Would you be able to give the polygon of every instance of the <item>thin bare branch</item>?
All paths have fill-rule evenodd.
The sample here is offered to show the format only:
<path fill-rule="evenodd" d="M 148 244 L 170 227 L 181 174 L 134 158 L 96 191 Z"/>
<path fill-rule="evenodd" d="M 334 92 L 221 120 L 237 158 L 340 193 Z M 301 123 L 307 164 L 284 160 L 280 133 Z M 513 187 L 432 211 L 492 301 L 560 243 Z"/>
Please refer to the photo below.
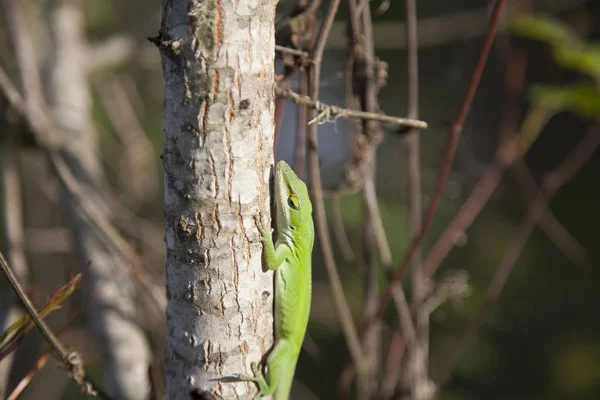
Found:
<path fill-rule="evenodd" d="M 377 97 L 380 88 L 376 78 L 375 53 L 373 41 L 373 33 L 371 13 L 366 0 L 362 0 L 359 5 L 356 18 L 361 17 L 364 42 L 364 57 L 365 61 L 364 70 L 365 74 L 364 97 L 364 111 L 371 113 L 376 112 L 379 108 L 379 103 Z M 392 257 L 382 220 L 376 193 L 374 171 L 376 164 L 376 157 L 373 146 L 373 155 L 366 172 L 363 190 L 366 207 L 371 219 L 372 229 L 376 245 L 382 262 L 385 267 L 390 267 L 392 262 Z M 363 133 L 370 138 L 379 137 L 383 135 L 380 124 L 374 120 L 365 120 L 364 129 Z M 379 143 L 379 141 L 369 140 L 372 144 Z M 373 315 L 366 316 L 370 319 Z M 373 308 L 372 312 L 377 311 Z"/>
<path fill-rule="evenodd" d="M 21 394 L 34 377 L 36 373 L 46 366 L 47 360 L 52 354 L 51 350 L 47 350 L 40 357 L 36 363 L 36 364 L 16 386 L 13 391 L 5 400 L 16 400 Z M 61 336 L 67 329 L 71 327 L 76 320 L 82 313 L 82 309 L 72 315 L 67 323 L 57 332 L 57 336 Z"/>
<path fill-rule="evenodd" d="M 520 134 L 504 142 L 497 151 L 495 162 L 487 167 L 468 198 L 430 251 L 423 265 L 426 277 L 431 278 L 449 252 L 454 246 L 457 240 L 473 222 L 487 203 L 498 186 L 507 167 L 511 165 L 515 160 L 523 156 L 528 148 L 522 143 L 523 137 L 535 137 L 540 133 L 552 114 L 543 109 L 536 109 L 532 109 L 523 123 Z"/>
<path fill-rule="evenodd" d="M 275 94 L 286 98 L 297 104 L 306 106 L 320 113 L 314 116 L 308 124 L 329 122 L 330 117 L 334 117 L 334 120 L 341 117 L 362 119 L 376 121 L 395 125 L 412 127 L 422 129 L 426 129 L 428 125 L 423 121 L 412 119 L 395 117 L 373 112 L 358 111 L 325 104 L 315 100 L 310 97 L 303 96 L 288 89 L 284 89 L 279 87 L 275 87 Z"/>
<path fill-rule="evenodd" d="M 419 32 L 418 41 L 419 47 L 431 49 L 432 47 L 462 43 L 485 36 L 489 28 L 487 19 L 490 13 L 489 2 L 477 2 L 484 6 L 471 7 L 467 10 L 439 14 L 434 16 L 419 18 Z M 396 51 L 406 49 L 406 22 L 397 20 L 379 20 L 374 27 L 375 47 L 382 51 Z M 575 4 L 582 4 L 582 0 L 559 0 L 536 2 L 535 7 L 537 12 L 549 15 L 559 15 L 563 12 L 574 9 Z M 347 49 L 347 38 L 346 22 L 336 21 L 331 30 L 330 39 L 327 44 L 327 48 L 335 51 Z M 499 28 L 499 32 L 506 32 L 509 19 L 502 19 Z M 374 2 L 382 4 L 389 3 L 389 0 Z M 395 7 L 397 3 L 391 2 Z"/>
<path fill-rule="evenodd" d="M 388 399 L 392 398 L 397 389 L 401 374 L 404 356 L 407 348 L 414 350 L 417 346 L 417 341 L 416 330 L 413 321 L 413 317 L 404 290 L 399 284 L 394 291 L 393 298 L 399 317 L 399 323 L 393 334 L 390 344 L 385 368 L 380 390 L 381 398 Z"/>
<path fill-rule="evenodd" d="M 436 242 L 428 254 L 423 265 L 427 276 L 431 277 L 435 271 L 466 230 L 473 222 L 497 188 L 503 176 L 504 168 L 497 164 L 493 164 L 485 170 L 469 196 Z"/>
<path fill-rule="evenodd" d="M 7 97 L 9 102 L 19 113 L 23 113 L 26 106 L 23 101 L 16 87 L 12 83 L 8 75 L 2 66 L 0 64 L 0 88 Z"/>
<path fill-rule="evenodd" d="M 331 199 L 331 208 L 332 212 L 331 216 L 333 224 L 333 232 L 343 257 L 346 262 L 351 262 L 354 260 L 355 256 L 348 238 L 344 225 L 338 196 L 336 196 Z"/>
<path fill-rule="evenodd" d="M 433 388 L 429 378 L 428 364 L 429 352 L 429 313 L 425 312 L 425 300 L 429 292 L 429 286 L 423 271 L 420 246 L 419 244 L 415 246 L 414 256 L 411 263 L 412 301 L 412 306 L 416 337 L 412 341 L 407 337 L 408 352 L 407 369 L 408 383 L 411 398 L 416 400 L 429 399 L 432 394 Z M 412 129 L 407 133 L 406 142 L 408 149 L 408 206 L 410 221 L 411 241 L 416 242 L 422 230 L 422 203 L 420 141 L 419 133 L 416 129 Z M 405 0 L 407 51 L 407 117 L 417 119 L 419 112 L 419 96 L 417 6 L 415 0 Z M 405 328 L 405 322 L 398 326 Z M 396 289 L 394 296 L 399 297 Z"/>
<path fill-rule="evenodd" d="M 519 140 L 515 138 L 519 114 L 518 99 L 524 87 L 527 61 L 526 52 L 514 49 L 510 53 L 505 78 L 505 83 L 506 96 L 499 136 L 501 144 L 496 153 L 494 163 L 486 168 L 480 179 L 473 189 L 471 194 L 432 248 L 425 261 L 424 266 L 427 278 L 432 276 L 458 240 L 479 214 L 499 185 L 507 167 L 512 165 L 523 156 L 526 150 Z M 537 136 L 551 115 L 544 110 L 536 108 L 529 113 L 522 125 L 520 134 L 521 138 L 525 136 L 533 137 Z"/>
<path fill-rule="evenodd" d="M 156 286 L 143 270 L 137 267 L 139 263 L 139 259 L 129 244 L 112 225 L 109 221 L 102 217 L 102 213 L 95 202 L 86 196 L 83 189 L 66 164 L 60 154 L 51 147 L 44 148 L 47 153 L 57 177 L 62 186 L 66 189 L 81 208 L 86 217 L 106 243 L 116 251 L 128 258 L 141 285 L 147 290 L 143 292 L 148 294 L 158 310 L 163 310 L 165 300 L 161 292 L 157 290 Z M 109 197 L 108 200 L 112 208 L 123 219 L 134 219 L 147 236 L 150 243 L 162 242 L 161 235 L 157 233 L 158 229 L 152 224 L 136 216 L 129 210 Z M 35 132 L 38 137 L 54 137 L 54 127 L 48 123 L 34 125 L 32 114 L 24 114 L 32 127 L 40 130 Z M 20 103 L 25 105 L 25 101 L 17 93 L 12 104 L 16 109 Z M 47 117 L 42 113 L 42 121 L 48 121 Z M 131 232 L 131 226 L 125 226 Z"/>
<path fill-rule="evenodd" d="M 22 184 L 19 169 L 19 154 L 17 145 L 9 138 L 4 145 L 2 169 L 2 174 L 4 235 L 6 239 L 9 260 L 17 279 L 29 287 L 29 266 L 27 260 L 25 245 L 26 244 L 22 192 Z M 0 291 L 0 329 L 0 333 L 4 331 L 21 317 L 23 311 L 10 289 L 4 286 Z M 0 398 L 5 398 L 11 371 L 14 352 L 13 352 L 0 361 Z"/>
<path fill-rule="evenodd" d="M 18 278 L 22 281 L 28 280 L 29 274 L 29 270 L 26 253 L 25 225 L 23 207 L 22 186 L 18 163 L 18 151 L 16 147 L 13 143 L 7 143 L 5 148 L 4 161 L 2 168 L 2 186 L 4 194 L 4 209 L 5 233 L 7 244 L 9 251 L 8 256 L 13 270 Z"/>
<path fill-rule="evenodd" d="M 25 111 L 28 116 L 28 121 L 35 131 L 43 131 L 42 127 L 48 122 L 44 112 L 45 102 L 38 69 L 38 64 L 33 46 L 33 41 L 28 30 L 23 28 L 28 25 L 18 2 L 11 0 L 2 0 L 2 4 L 9 34 L 14 48 L 16 61 L 20 71 L 24 92 L 27 94 L 24 99 L 19 100 L 18 91 L 14 90 L 7 91 L 8 99 L 17 110 Z M 36 132 L 38 135 L 37 139 L 41 142 L 46 143 L 50 143 L 52 138 L 48 136 L 50 132 Z M 8 79 L 8 75 L 4 74 L 2 85 L 4 89 L 13 87 Z"/>
<path fill-rule="evenodd" d="M 68 351 L 66 348 L 54 334 L 46 323 L 40 316 L 30 300 L 23 290 L 15 275 L 1 252 L 0 253 L 0 267 L 3 273 L 6 277 L 15 293 L 33 320 L 43 336 L 52 349 L 57 359 L 65 368 L 73 379 L 81 386 L 83 391 L 87 394 L 108 398 L 97 389 L 89 380 L 86 374 L 81 356 L 75 351 Z"/>
<path fill-rule="evenodd" d="M 99 93 L 103 105 L 111 122 L 123 145 L 122 157 L 118 165 L 118 176 L 123 194 L 130 193 L 136 200 L 146 199 L 155 194 L 158 189 L 156 181 L 155 154 L 152 144 L 140 123 L 133 106 L 119 78 L 110 74 L 108 78 L 96 82 L 95 86 Z"/>
<path fill-rule="evenodd" d="M 306 141 L 308 114 L 308 110 L 306 106 L 298 105 L 297 110 L 297 115 L 296 132 L 294 154 L 294 169 L 299 177 L 303 178 L 305 173 L 306 149 Z M 308 76 L 305 68 L 300 68 L 297 72 L 298 85 L 301 96 L 308 96 Z"/>
<path fill-rule="evenodd" d="M 379 318 L 383 313 L 392 296 L 394 287 L 402 278 L 421 244 L 437 210 L 442 193 L 449 174 L 463 127 L 464 122 L 467 116 L 489 54 L 497 29 L 505 0 L 497 0 L 494 10 L 492 14 L 490 26 L 468 86 L 467 91 L 461 104 L 456 118 L 453 123 L 449 133 L 446 151 L 437 182 L 430 202 L 428 207 L 421 231 L 416 239 L 412 241 L 411 245 L 399 267 L 394 274 L 380 300 L 377 316 Z"/>
<path fill-rule="evenodd" d="M 436 381 L 440 386 L 445 384 L 450 377 L 452 371 L 465 347 L 472 339 L 483 323 L 488 312 L 496 302 L 507 280 L 534 228 L 544 213 L 551 199 L 558 189 L 571 180 L 594 153 L 600 144 L 600 122 L 596 121 L 583 138 L 559 166 L 545 175 L 540 189 L 534 200 L 530 205 L 522 221 L 508 246 L 488 287 L 482 304 L 476 315 L 466 329 L 441 368 Z"/>
<path fill-rule="evenodd" d="M 338 311 L 345 338 L 356 370 L 364 372 L 364 357 L 362 348 L 342 286 L 333 254 L 331 241 L 328 230 L 324 203 L 318 154 L 317 125 L 313 124 L 309 126 L 307 137 L 307 151 L 309 179 L 312 197 L 316 227 L 335 304 Z M 314 102 L 318 101 L 321 69 L 321 62 L 326 40 L 341 0 L 332 0 L 322 25 L 313 50 L 311 54 L 314 62 L 309 69 L 309 92 Z M 311 115 L 316 115 L 315 110 L 311 110 Z"/>
<path fill-rule="evenodd" d="M 392 264 L 392 256 L 382 219 L 374 183 L 373 180 L 365 180 L 363 190 L 363 197 L 367 207 L 367 211 L 370 215 L 372 220 L 372 227 L 374 239 L 384 268 L 390 268 Z"/>
<path fill-rule="evenodd" d="M 137 62 L 147 63 L 150 62 L 158 64 L 159 60 L 156 56 L 154 47 L 147 43 L 145 34 L 148 32 L 148 27 L 156 24 L 160 19 L 161 8 L 157 7 L 152 9 L 144 16 L 140 16 L 137 23 L 129 26 L 125 31 L 114 34 L 106 38 L 99 42 L 91 44 L 87 47 L 84 59 L 86 68 L 88 73 L 92 73 L 116 67 L 120 64 L 127 62 L 135 57 Z"/>
<path fill-rule="evenodd" d="M 275 51 L 277 52 L 284 53 L 300 57 L 303 59 L 308 60 L 310 56 L 310 54 L 309 53 L 304 51 L 291 48 L 279 45 L 275 45 Z"/>
<path fill-rule="evenodd" d="M 137 50 L 139 50 L 140 44 L 132 35 L 124 34 L 115 34 L 100 42 L 93 45 L 88 48 L 87 55 L 84 59 L 86 60 L 86 68 L 89 72 L 93 72 L 118 66 L 135 56 Z M 151 46 L 147 44 L 142 44 L 142 46 Z"/>
<path fill-rule="evenodd" d="M 546 211 L 539 221 L 539 227 L 544 233 L 565 256 L 575 263 L 580 265 L 584 263 L 587 256 L 587 250 L 564 226 L 555 216 L 550 209 L 546 209 Z M 529 202 L 533 201 L 538 189 L 536 182 L 523 159 L 518 159 L 510 166 L 510 171 L 514 179 L 517 183 L 525 200 Z"/>

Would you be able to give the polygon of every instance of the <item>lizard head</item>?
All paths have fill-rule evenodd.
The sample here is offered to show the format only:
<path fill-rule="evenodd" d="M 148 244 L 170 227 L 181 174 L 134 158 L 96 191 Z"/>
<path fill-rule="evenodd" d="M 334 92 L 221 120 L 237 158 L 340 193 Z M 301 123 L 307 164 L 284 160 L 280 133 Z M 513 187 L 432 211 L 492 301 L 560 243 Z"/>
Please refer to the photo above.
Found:
<path fill-rule="evenodd" d="M 275 190 L 277 213 L 277 225 L 278 232 L 282 233 L 293 234 L 294 230 L 302 226 L 312 226 L 312 205 L 310 201 L 306 184 L 297 176 L 289 165 L 284 161 L 279 161 L 276 166 L 275 181 Z"/>

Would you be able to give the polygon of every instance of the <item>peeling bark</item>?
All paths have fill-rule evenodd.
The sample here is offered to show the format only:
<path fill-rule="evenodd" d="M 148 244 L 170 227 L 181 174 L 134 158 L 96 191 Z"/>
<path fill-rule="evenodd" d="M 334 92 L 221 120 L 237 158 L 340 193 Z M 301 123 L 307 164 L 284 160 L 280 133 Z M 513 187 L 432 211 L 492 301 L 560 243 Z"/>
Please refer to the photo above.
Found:
<path fill-rule="evenodd" d="M 273 159 L 272 150 L 274 127 L 274 19 L 276 2 L 265 0 L 208 0 L 202 1 L 164 0 L 162 27 L 155 41 L 161 49 L 165 83 L 164 114 L 165 118 L 164 171 L 165 193 L 165 223 L 167 251 L 167 318 L 165 399 L 189 399 L 189 393 L 211 392 L 224 398 L 251 398 L 256 391 L 255 384 L 244 382 L 224 382 L 218 379 L 237 374 L 251 375 L 250 363 L 259 361 L 272 344 L 273 328 L 272 310 L 273 292 L 272 272 L 262 272 L 262 248 L 255 219 L 260 217 L 266 222 L 269 209 L 269 179 Z"/>

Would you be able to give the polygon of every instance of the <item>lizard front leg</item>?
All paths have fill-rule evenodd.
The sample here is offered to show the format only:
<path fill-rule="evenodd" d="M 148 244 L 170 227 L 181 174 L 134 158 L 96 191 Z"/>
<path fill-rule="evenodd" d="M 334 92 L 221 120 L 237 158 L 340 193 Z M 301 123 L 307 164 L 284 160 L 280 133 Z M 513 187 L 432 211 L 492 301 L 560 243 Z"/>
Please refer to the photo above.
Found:
<path fill-rule="evenodd" d="M 261 240 L 264 246 L 264 254 L 266 266 L 269 270 L 276 270 L 282 265 L 286 258 L 290 257 L 291 250 L 287 244 L 278 242 L 275 246 L 272 239 L 271 229 L 265 227 L 259 223 L 258 227 L 261 234 Z"/>

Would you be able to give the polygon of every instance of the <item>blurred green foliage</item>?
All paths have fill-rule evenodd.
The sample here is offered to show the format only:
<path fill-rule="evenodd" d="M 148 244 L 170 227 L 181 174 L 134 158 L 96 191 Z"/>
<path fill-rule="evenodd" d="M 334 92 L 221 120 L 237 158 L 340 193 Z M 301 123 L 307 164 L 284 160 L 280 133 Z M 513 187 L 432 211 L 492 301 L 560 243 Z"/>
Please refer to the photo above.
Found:
<path fill-rule="evenodd" d="M 531 88 L 531 99 L 533 103 L 555 112 L 567 110 L 580 114 L 585 117 L 591 117 L 600 114 L 600 44 L 586 42 L 581 39 L 567 26 L 555 19 L 545 16 L 519 16 L 513 20 L 510 26 L 514 34 L 541 41 L 547 44 L 551 47 L 554 60 L 561 67 L 578 71 L 594 79 L 595 85 L 588 82 L 581 83 L 577 82 L 559 86 L 536 85 Z"/>

